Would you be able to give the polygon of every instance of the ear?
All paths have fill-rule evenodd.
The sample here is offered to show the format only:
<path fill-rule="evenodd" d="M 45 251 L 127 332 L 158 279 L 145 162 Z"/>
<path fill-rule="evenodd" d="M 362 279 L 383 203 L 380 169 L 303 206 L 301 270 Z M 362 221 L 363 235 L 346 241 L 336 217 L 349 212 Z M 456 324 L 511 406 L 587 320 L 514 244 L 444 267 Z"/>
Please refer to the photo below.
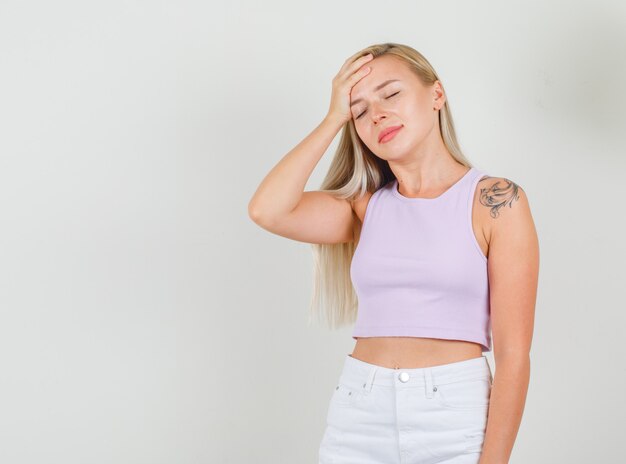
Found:
<path fill-rule="evenodd" d="M 441 82 L 438 79 L 433 85 L 433 109 L 441 109 L 446 101 L 446 96 Z"/>

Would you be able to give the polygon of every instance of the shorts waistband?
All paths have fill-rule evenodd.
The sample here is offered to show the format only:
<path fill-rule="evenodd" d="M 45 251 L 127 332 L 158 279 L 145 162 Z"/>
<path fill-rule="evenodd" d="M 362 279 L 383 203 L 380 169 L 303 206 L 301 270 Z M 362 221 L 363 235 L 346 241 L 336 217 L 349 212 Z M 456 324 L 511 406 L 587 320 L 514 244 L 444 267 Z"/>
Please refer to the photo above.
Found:
<path fill-rule="evenodd" d="M 356 389 L 369 391 L 373 385 L 390 386 L 405 388 L 420 386 L 440 385 L 464 380 L 481 379 L 488 379 L 491 383 L 493 376 L 487 358 L 483 356 L 445 364 L 419 368 L 403 368 L 393 369 L 369 363 L 355 358 L 348 354 L 345 359 L 343 369 L 340 376 L 340 383 Z"/>

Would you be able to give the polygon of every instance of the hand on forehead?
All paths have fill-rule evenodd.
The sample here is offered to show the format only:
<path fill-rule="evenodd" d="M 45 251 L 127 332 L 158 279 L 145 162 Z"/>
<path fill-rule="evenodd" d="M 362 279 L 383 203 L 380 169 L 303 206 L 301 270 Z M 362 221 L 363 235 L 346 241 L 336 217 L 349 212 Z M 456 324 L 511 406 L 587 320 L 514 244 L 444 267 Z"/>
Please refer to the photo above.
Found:
<path fill-rule="evenodd" d="M 397 80 L 402 81 L 407 79 L 407 69 L 399 59 L 391 55 L 384 55 L 373 59 L 364 65 L 371 68 L 370 72 L 362 78 L 352 87 L 350 95 L 352 104 L 356 99 L 361 99 L 365 97 L 370 93 L 374 93 L 378 87 L 389 80 Z"/>

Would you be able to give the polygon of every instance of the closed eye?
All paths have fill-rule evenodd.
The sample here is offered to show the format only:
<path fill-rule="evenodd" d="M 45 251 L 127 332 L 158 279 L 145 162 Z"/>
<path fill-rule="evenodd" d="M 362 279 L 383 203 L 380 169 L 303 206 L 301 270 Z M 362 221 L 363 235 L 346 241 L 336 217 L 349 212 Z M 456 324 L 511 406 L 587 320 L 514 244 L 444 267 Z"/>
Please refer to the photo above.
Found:
<path fill-rule="evenodd" d="M 388 99 L 400 93 L 400 91 L 396 92 L 385 98 Z M 365 110 L 358 116 L 354 119 L 358 119 L 365 114 L 367 110 Z"/>

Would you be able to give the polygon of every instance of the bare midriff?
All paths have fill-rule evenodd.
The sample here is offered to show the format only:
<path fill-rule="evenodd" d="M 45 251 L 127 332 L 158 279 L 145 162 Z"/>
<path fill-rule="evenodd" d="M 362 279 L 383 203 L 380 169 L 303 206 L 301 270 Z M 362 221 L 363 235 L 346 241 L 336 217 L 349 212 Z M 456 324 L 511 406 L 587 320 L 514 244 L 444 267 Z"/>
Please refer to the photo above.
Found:
<path fill-rule="evenodd" d="M 368 363 L 395 369 L 406 368 L 404 369 L 428 367 L 471 359 L 482 356 L 482 346 L 478 343 L 456 340 L 410 337 L 369 337 L 357 339 L 351 356 Z"/>

